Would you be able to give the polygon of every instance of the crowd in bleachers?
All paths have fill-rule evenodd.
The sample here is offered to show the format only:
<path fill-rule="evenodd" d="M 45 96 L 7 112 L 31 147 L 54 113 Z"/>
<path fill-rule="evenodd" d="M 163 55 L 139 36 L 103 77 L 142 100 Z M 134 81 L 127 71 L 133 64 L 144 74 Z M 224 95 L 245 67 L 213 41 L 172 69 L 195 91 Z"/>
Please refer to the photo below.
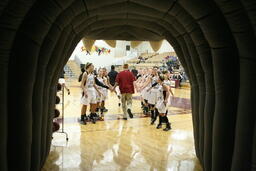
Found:
<path fill-rule="evenodd" d="M 137 57 L 137 58 L 129 60 L 130 61 L 126 61 L 130 64 L 138 64 L 145 63 L 151 58 L 159 54 L 157 53 L 143 53 L 141 54 Z"/>
<path fill-rule="evenodd" d="M 86 49 L 83 45 L 81 48 L 82 53 L 84 50 L 86 53 L 86 55 L 91 55 L 91 53 L 96 52 L 98 55 L 99 56 L 102 54 L 110 54 L 111 52 L 111 50 L 104 47 L 99 47 L 95 45 L 96 46 L 93 46 L 91 50 Z"/>
<path fill-rule="evenodd" d="M 144 63 L 149 59 L 159 54 L 155 53 L 151 53 L 149 54 L 143 54 L 138 57 L 138 60 L 136 64 Z"/>
<path fill-rule="evenodd" d="M 151 68 L 155 66 L 159 66 L 159 69 L 162 71 L 168 71 L 170 72 L 172 76 L 172 80 L 177 80 L 180 82 L 185 82 L 189 79 L 188 78 L 182 66 L 181 65 L 179 60 L 175 53 L 176 52 L 165 52 L 165 53 L 158 54 L 160 53 L 145 53 L 140 55 L 140 56 L 135 59 L 134 59 L 127 61 L 133 68 L 134 72 L 136 72 L 136 70 L 135 68 L 139 69 L 144 68 Z"/>

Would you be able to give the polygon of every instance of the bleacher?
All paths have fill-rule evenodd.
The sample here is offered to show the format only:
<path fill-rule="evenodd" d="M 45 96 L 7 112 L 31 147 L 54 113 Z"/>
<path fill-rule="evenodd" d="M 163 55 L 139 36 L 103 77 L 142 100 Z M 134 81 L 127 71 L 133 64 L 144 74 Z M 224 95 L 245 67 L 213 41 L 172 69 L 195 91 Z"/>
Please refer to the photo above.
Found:
<path fill-rule="evenodd" d="M 75 78 L 75 75 L 72 71 L 69 66 L 65 65 L 64 68 L 65 74 L 65 78 Z"/>
<path fill-rule="evenodd" d="M 127 61 L 127 63 L 131 66 L 133 66 L 137 68 L 143 68 L 148 67 L 146 68 L 157 66 L 161 66 L 163 64 L 162 60 L 167 56 L 176 56 L 175 52 L 166 52 L 164 53 L 160 53 L 162 54 L 155 53 L 141 54 L 140 56 L 144 57 L 142 58 L 148 58 L 145 61 L 138 63 L 139 61 L 138 57 L 134 59 Z"/>
<path fill-rule="evenodd" d="M 73 60 L 69 60 L 65 66 L 64 65 L 65 77 L 67 78 L 76 79 L 78 78 L 81 71 L 80 70 L 80 66 Z"/>
<path fill-rule="evenodd" d="M 151 63 L 162 63 L 162 60 L 167 56 L 172 56 L 176 55 L 175 52 L 164 52 L 166 53 L 159 54 L 147 60 L 146 62 Z"/>
<path fill-rule="evenodd" d="M 140 56 L 143 58 L 149 59 L 159 54 L 157 53 L 142 53 Z M 130 64 L 135 64 L 139 61 L 138 57 L 133 59 L 132 59 L 128 61 L 126 61 Z"/>
<path fill-rule="evenodd" d="M 176 56 L 175 52 L 166 52 L 164 53 L 158 54 L 160 53 L 142 53 L 140 56 L 147 60 L 140 63 L 138 63 L 139 61 L 138 57 L 132 59 L 127 61 L 126 63 L 128 63 L 130 67 L 143 68 L 150 68 L 156 66 L 162 66 L 163 64 L 163 59 L 167 56 Z M 69 60 L 64 69 L 65 69 L 67 79 L 68 78 L 78 78 L 78 77 L 80 74 L 80 66 L 73 60 Z M 123 70 L 122 69 L 122 65 L 118 66 L 116 66 L 116 70 L 119 71 Z"/>

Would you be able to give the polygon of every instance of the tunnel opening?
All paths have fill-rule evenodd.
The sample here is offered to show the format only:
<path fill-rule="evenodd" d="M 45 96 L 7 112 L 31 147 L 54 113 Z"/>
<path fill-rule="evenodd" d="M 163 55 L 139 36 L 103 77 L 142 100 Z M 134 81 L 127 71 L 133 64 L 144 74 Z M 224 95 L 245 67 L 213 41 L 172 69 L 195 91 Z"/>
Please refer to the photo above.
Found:
<path fill-rule="evenodd" d="M 150 117 L 143 115 L 140 105 L 140 93 L 133 94 L 133 104 L 132 110 L 135 120 L 127 118 L 129 123 L 122 124 L 122 106 L 118 107 L 117 94 L 109 92 L 108 98 L 105 103 L 108 112 L 104 113 L 104 124 L 99 119 L 94 127 L 91 121 L 87 121 L 86 126 L 77 124 L 80 120 L 80 112 L 81 108 L 80 104 L 81 92 L 80 84 L 77 77 L 81 72 L 79 72 L 74 79 L 71 73 L 69 76 L 69 70 L 75 71 L 79 66 L 80 62 L 83 63 L 91 62 L 94 66 L 95 72 L 100 73 L 99 68 L 107 67 L 107 71 L 111 71 L 107 66 L 111 65 L 111 60 L 116 59 L 122 60 L 119 62 L 112 62 L 117 65 L 115 71 L 122 71 L 123 60 L 127 60 L 130 70 L 135 66 L 139 70 L 140 68 L 149 69 L 154 66 L 159 66 L 161 71 L 165 70 L 160 64 L 163 58 L 170 54 L 174 54 L 173 50 L 167 41 L 160 41 L 161 47 L 157 46 L 159 49 L 156 54 L 151 47 L 150 43 L 145 41 L 136 47 L 132 46 L 133 42 L 129 41 L 112 40 L 113 48 L 102 40 L 96 40 L 94 44 L 91 48 L 83 44 L 84 40 L 79 42 L 66 65 L 69 69 L 65 69 L 66 86 L 70 89 L 71 94 L 69 97 L 66 90 L 65 103 L 65 131 L 69 133 L 69 137 L 75 137 L 76 144 L 73 138 L 67 143 L 72 145 L 66 149 L 59 146 L 59 139 L 66 140 L 57 133 L 53 134 L 52 147 L 49 155 L 44 166 L 43 170 L 49 170 L 53 167 L 58 167 L 54 164 L 62 160 L 64 167 L 68 167 L 69 169 L 78 167 L 83 170 L 99 169 L 103 169 L 106 161 L 109 167 L 122 167 L 122 170 L 128 169 L 135 164 L 137 169 L 140 164 L 144 165 L 145 170 L 149 170 L 150 167 L 157 169 L 165 168 L 173 160 L 169 158 L 160 164 L 155 163 L 154 160 L 158 158 L 157 153 L 163 156 L 169 151 L 174 157 L 176 153 L 183 158 L 179 160 L 180 164 L 179 168 L 185 168 L 187 164 L 192 168 L 200 167 L 195 156 L 192 129 L 190 100 L 188 88 L 176 89 L 172 88 L 175 95 L 175 107 L 169 110 L 169 114 L 173 116 L 179 116 L 183 114 L 188 115 L 189 119 L 181 118 L 181 121 L 188 125 L 188 133 L 183 129 L 176 131 L 177 127 L 173 124 L 174 133 L 167 134 L 164 136 L 160 136 L 167 124 L 163 124 L 163 129 L 156 129 L 158 122 L 158 118 L 155 124 L 150 126 Z M 185 147 L 188 158 L 179 154 L 179 148 L 184 140 L 189 140 L 189 146 Z M 67 157 L 61 154 L 66 154 L 68 149 L 71 153 L 68 154 L 81 158 L 76 160 L 68 165 Z M 138 58 L 141 54 L 144 56 L 152 54 L 145 63 L 137 64 Z M 103 52 L 99 55 L 96 49 L 101 48 L 110 49 L 116 58 L 111 58 L 113 54 L 108 54 L 108 52 Z M 172 144 L 168 143 L 169 138 L 175 137 L 180 144 L 176 144 L 173 150 Z M 60 118 L 56 118 L 53 122 L 59 122 Z M 88 55 L 86 51 L 86 48 L 91 49 Z M 141 159 L 146 163 L 135 162 Z M 128 51 L 125 46 L 132 45 Z M 120 56 L 120 50 L 125 56 Z M 170 117 L 170 122 L 176 124 Z M 91 113 L 87 110 L 87 117 Z M 136 156 L 136 158 L 131 159 L 130 156 Z M 144 128 L 143 124 L 146 124 L 147 129 Z M 159 145 L 158 149 L 152 148 Z M 139 147 L 142 150 L 134 150 Z M 61 111 L 61 104 L 58 109 Z M 87 41 L 90 45 L 91 40 Z M 135 121 L 139 119 L 144 121 Z M 161 148 L 162 142 L 164 147 Z M 158 59 L 156 64 L 156 56 Z M 151 64 L 146 66 L 143 64 Z M 72 65 L 76 63 L 75 67 Z"/>
<path fill-rule="evenodd" d="M 0 8 L 1 22 L 1 66 L 2 82 L 0 91 L 1 97 L 1 133 L 2 137 L 1 146 L 1 170 L 20 168 L 22 170 L 38 170 L 42 167 L 50 148 L 51 139 L 52 117 L 58 76 L 79 40 L 86 36 L 96 39 L 155 40 L 166 39 L 174 48 L 191 82 L 191 92 L 195 145 L 197 155 L 205 170 L 246 170 L 255 169 L 255 110 L 254 105 L 256 92 L 253 88 L 255 81 L 255 24 L 255 10 L 256 6 L 254 1 L 245 1 L 225 2 L 217 0 L 205 2 L 201 0 L 190 1 L 186 0 L 173 1 L 165 0 L 160 2 L 152 0 L 148 1 L 131 0 L 99 1 L 86 0 L 48 1 L 17 1 L 3 1 Z"/>

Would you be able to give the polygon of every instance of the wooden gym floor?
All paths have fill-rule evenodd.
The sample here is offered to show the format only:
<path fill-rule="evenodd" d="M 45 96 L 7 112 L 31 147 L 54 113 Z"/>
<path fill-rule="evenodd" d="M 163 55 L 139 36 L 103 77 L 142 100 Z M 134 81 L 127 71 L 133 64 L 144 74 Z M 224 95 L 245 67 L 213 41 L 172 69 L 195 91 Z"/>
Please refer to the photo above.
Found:
<path fill-rule="evenodd" d="M 193 136 L 193 131 L 190 104 L 190 89 L 173 89 L 175 96 L 173 99 L 172 107 L 169 107 L 169 119 L 172 124 L 172 130 L 167 132 L 162 131 L 162 129 L 155 129 L 156 125 L 150 125 L 150 118 L 145 117 L 141 114 L 140 101 L 138 100 L 138 94 L 134 94 L 133 107 L 133 111 L 135 117 L 126 121 L 117 119 L 122 113 L 121 107 L 118 107 L 118 99 L 114 93 L 109 93 L 109 97 L 106 103 L 106 107 L 108 111 L 105 115 L 105 121 L 99 121 L 95 124 L 89 123 L 86 125 L 80 125 L 77 120 L 80 115 L 80 103 L 81 91 L 76 81 L 66 82 L 71 91 L 71 95 L 65 94 L 65 122 L 64 129 L 68 134 L 70 141 L 66 142 L 65 134 L 54 133 L 53 136 L 51 151 L 43 169 L 45 171 L 55 171 L 59 170 L 70 171 L 126 171 L 201 171 L 202 169 L 195 155 Z M 58 104 L 58 109 L 62 106 Z"/>

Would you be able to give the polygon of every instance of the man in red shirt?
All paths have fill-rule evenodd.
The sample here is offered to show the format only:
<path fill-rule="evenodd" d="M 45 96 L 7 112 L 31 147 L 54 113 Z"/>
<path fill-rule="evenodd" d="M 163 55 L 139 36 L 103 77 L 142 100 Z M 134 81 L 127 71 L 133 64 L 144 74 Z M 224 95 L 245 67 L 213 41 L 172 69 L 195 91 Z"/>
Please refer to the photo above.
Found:
<path fill-rule="evenodd" d="M 128 113 L 130 118 L 133 118 L 133 115 L 131 111 L 132 103 L 132 94 L 134 94 L 134 84 L 135 78 L 133 74 L 133 73 L 128 70 L 128 64 L 124 64 L 123 67 L 124 70 L 117 74 L 115 88 L 118 84 L 121 93 L 121 97 L 122 107 L 124 113 L 124 117 L 123 119 L 127 120 L 127 113 Z"/>

